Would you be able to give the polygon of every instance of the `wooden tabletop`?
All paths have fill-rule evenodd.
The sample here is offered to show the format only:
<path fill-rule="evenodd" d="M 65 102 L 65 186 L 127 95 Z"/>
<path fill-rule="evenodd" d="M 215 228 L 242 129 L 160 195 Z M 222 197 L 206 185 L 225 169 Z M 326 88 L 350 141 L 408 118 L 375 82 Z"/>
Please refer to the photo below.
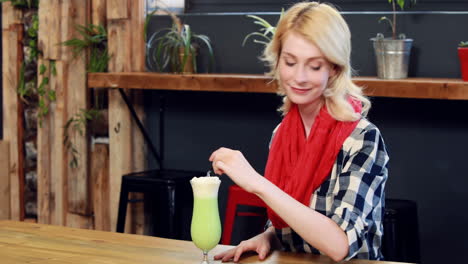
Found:
<path fill-rule="evenodd" d="M 83 263 L 90 264 L 94 263 L 105 264 L 155 264 L 162 263 L 166 264 L 191 263 L 196 264 L 200 263 L 202 256 L 201 251 L 195 247 L 192 242 L 159 238 L 155 237 L 88 230 L 56 226 L 10 221 L 0 221 L 0 260 L 2 264 L 32 263 L 37 264 L 66 264 Z M 309 254 L 303 254 L 279 252 L 274 252 L 264 261 L 259 261 L 257 256 L 252 254 L 241 259 L 239 263 L 290 264 L 296 263 L 321 264 L 335 263 L 325 256 L 316 256 Z M 391 262 L 354 260 L 346 263 L 363 264 L 390 264 Z M 231 248 L 231 246 L 219 245 L 210 252 L 210 258 L 215 253 Z M 221 263 L 219 260 L 212 263 Z"/>

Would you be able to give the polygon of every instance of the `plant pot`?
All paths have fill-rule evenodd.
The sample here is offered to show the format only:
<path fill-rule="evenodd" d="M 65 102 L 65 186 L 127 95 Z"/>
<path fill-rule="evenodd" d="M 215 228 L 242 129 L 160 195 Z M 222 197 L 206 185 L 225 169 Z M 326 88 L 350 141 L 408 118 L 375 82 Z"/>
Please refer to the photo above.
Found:
<path fill-rule="evenodd" d="M 194 68 L 194 66 L 192 62 L 194 54 L 195 56 L 197 55 L 190 52 L 189 53 L 185 64 L 183 67 L 182 73 L 185 74 L 190 74 L 195 73 Z M 185 49 L 181 48 L 179 50 L 179 60 L 182 66 L 184 59 L 184 50 Z"/>
<path fill-rule="evenodd" d="M 407 78 L 408 74 L 408 69 L 410 53 L 413 40 L 411 39 L 396 39 L 396 40 L 389 38 L 372 38 L 375 55 L 376 59 L 377 67 L 377 72 L 378 78 L 383 79 L 396 79 Z"/>
<path fill-rule="evenodd" d="M 458 47 L 458 54 L 460 62 L 461 72 L 462 77 L 463 81 L 468 81 L 468 47 Z"/>

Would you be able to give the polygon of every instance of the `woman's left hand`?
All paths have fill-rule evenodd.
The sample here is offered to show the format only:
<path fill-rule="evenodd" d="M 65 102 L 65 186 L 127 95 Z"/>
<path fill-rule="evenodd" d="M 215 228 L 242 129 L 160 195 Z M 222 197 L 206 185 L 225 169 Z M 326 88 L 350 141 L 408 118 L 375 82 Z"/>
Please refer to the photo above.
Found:
<path fill-rule="evenodd" d="M 249 192 L 253 191 L 257 177 L 261 177 L 252 167 L 240 151 L 230 149 L 222 147 L 212 153 L 209 159 L 212 163 L 213 170 L 216 174 L 220 175 L 224 173 L 228 175 L 236 184 L 244 189 Z"/>

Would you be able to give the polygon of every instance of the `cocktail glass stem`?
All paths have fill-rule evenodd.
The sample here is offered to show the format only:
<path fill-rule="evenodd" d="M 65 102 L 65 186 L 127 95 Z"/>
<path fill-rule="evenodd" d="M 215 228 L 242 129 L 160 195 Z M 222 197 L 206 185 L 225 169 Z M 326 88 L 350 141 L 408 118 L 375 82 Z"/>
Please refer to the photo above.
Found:
<path fill-rule="evenodd" d="M 208 251 L 205 251 L 204 249 L 203 254 L 203 259 L 202 264 L 209 264 L 208 255 Z"/>

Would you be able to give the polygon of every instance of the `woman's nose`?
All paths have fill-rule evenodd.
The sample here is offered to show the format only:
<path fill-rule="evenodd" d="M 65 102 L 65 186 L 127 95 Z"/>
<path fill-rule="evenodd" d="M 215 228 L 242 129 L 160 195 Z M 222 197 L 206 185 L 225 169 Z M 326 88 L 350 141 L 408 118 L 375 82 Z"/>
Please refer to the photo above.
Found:
<path fill-rule="evenodd" d="M 307 72 L 306 67 L 302 66 L 298 66 L 295 72 L 295 76 L 294 76 L 296 83 L 298 83 L 299 84 L 308 82 L 309 77 Z"/>

